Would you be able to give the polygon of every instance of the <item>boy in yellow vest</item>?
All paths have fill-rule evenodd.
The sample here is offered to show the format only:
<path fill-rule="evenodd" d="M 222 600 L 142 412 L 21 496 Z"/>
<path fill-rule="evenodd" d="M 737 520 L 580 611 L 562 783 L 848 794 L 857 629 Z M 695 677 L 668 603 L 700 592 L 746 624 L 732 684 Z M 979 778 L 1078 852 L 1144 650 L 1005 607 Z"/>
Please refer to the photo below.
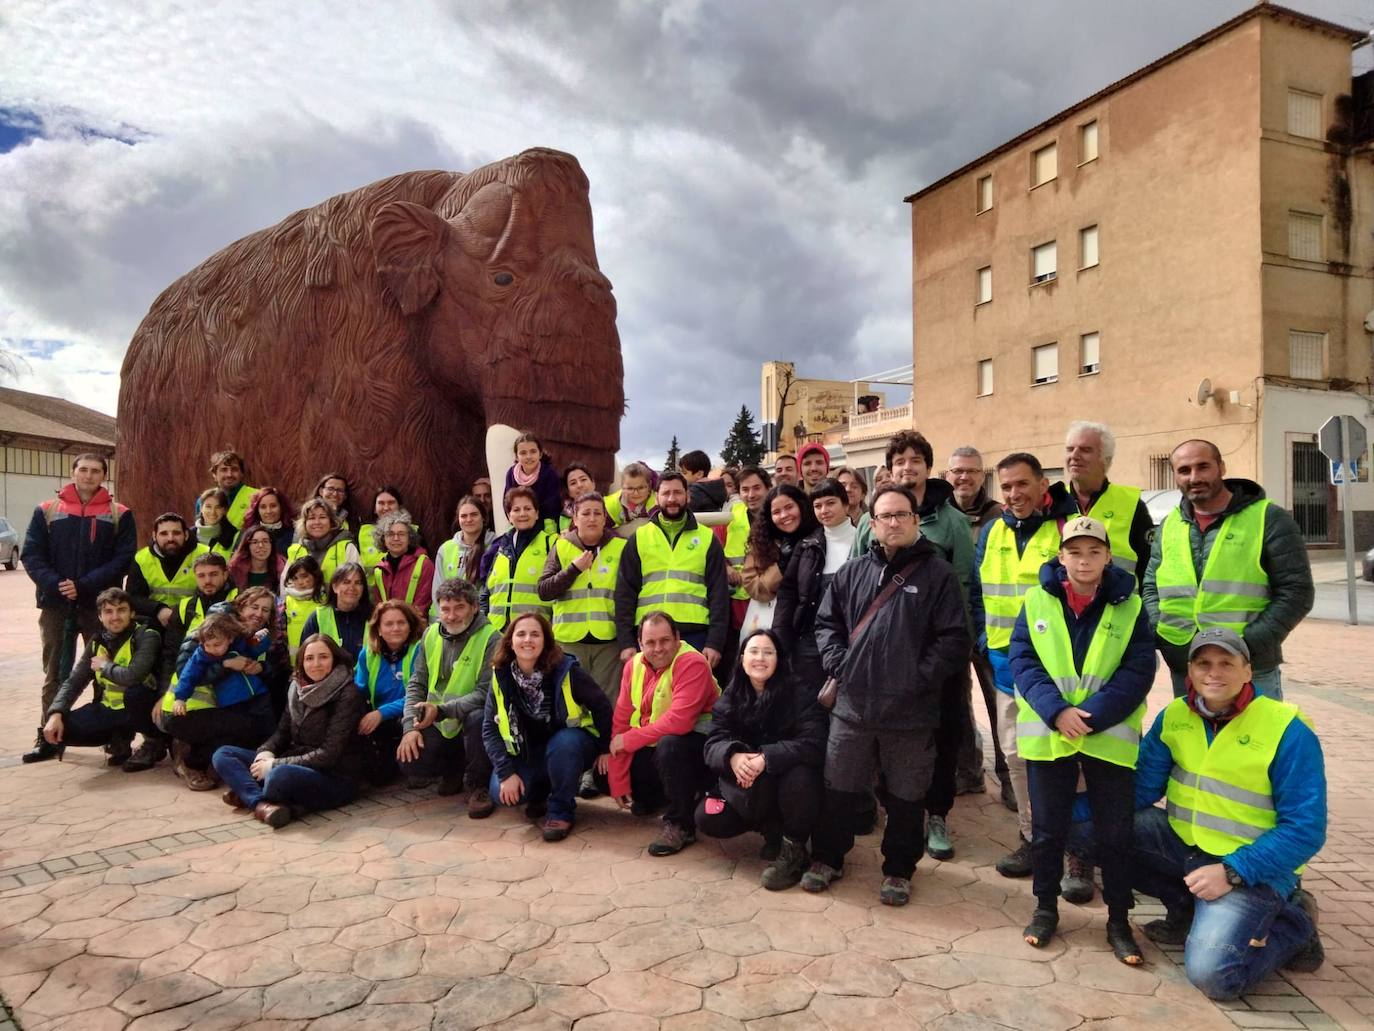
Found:
<path fill-rule="evenodd" d="M 1031 854 L 1037 907 L 1024 933 L 1028 945 L 1046 947 L 1057 926 L 1063 858 L 1079 776 L 1085 780 L 1101 857 L 1104 897 L 1108 908 L 1107 939 L 1117 958 L 1133 966 L 1143 961 L 1127 920 L 1132 901 L 1129 857 L 1133 811 L 1134 768 L 1138 752 L 1145 700 L 1154 679 L 1153 635 L 1132 574 L 1113 562 L 1106 527 L 1096 519 L 1081 515 L 1065 523 L 1057 557 L 1041 565 L 1039 585 L 1028 590 L 1012 634 L 1009 657 L 1016 692 L 1018 753 L 1026 762 L 1032 817 Z"/>

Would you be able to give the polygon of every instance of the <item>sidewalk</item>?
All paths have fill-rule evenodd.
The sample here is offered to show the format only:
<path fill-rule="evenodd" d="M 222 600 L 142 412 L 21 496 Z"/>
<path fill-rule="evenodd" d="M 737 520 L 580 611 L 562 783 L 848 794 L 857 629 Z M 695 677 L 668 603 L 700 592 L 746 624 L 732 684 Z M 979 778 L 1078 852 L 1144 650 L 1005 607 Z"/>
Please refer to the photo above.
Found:
<path fill-rule="evenodd" d="M 761 890 L 757 837 L 697 844 L 668 860 L 644 855 L 655 826 L 622 813 L 605 799 L 581 804 L 573 836 L 548 845 L 516 811 L 471 822 L 452 799 L 394 789 L 273 832 L 207 794 L 190 794 L 165 767 L 135 776 L 104 769 L 99 751 L 73 749 L 64 761 L 21 767 L 16 758 L 32 742 L 38 666 L 32 594 L 22 573 L 0 573 L 0 991 L 23 1028 L 236 1028 L 262 1021 L 275 1028 L 665 1028 L 1027 1028 L 1322 1028 L 1374 1026 L 1374 799 L 1361 770 L 1374 744 L 1374 629 L 1310 621 L 1292 638 L 1285 670 L 1289 697 L 1302 703 L 1323 736 L 1331 785 L 1329 843 L 1304 880 L 1321 901 L 1329 962 L 1315 975 L 1274 980 L 1242 1002 L 1218 1008 L 1190 986 L 1175 963 L 1146 942 L 1147 968 L 1128 970 L 1104 949 L 1102 904 L 1063 907 L 1062 938 L 1041 952 L 1024 946 L 1018 933 L 1033 909 L 1028 882 L 1001 879 L 991 864 L 1017 840 L 1013 818 L 990 794 L 961 797 L 950 819 L 959 855 L 949 863 L 922 860 L 908 908 L 879 906 L 877 836 L 862 838 L 840 883 L 826 896 Z M 1155 710 L 1169 699 L 1163 675 L 1150 699 Z"/>

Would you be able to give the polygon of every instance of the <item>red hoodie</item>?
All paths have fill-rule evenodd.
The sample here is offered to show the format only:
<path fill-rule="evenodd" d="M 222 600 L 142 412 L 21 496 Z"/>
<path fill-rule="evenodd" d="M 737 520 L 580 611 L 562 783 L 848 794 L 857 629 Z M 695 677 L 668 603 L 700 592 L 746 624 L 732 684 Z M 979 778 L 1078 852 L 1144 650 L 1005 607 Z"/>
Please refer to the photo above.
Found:
<path fill-rule="evenodd" d="M 624 735 L 625 751 L 610 757 L 608 774 L 612 796 L 619 797 L 630 794 L 630 765 L 634 752 L 657 743 L 662 736 L 687 734 L 692 731 L 699 716 L 711 710 L 720 694 L 708 663 L 700 653 L 688 652 L 677 660 L 673 675 L 670 706 L 657 720 L 633 729 L 629 724 L 632 712 L 631 685 L 635 660 L 625 663 L 612 724 L 612 736 Z M 646 663 L 642 700 L 647 707 L 661 674 Z"/>

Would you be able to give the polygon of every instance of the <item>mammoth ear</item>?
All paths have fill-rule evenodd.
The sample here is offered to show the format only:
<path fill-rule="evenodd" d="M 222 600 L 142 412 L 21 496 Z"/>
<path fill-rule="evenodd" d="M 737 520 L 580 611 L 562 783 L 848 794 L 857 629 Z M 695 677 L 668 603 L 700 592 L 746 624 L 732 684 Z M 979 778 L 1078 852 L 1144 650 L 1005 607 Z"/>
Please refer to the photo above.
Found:
<path fill-rule="evenodd" d="M 378 272 L 387 291 L 392 295 L 406 315 L 413 315 L 430 304 L 439 290 L 445 239 L 451 227 L 431 210 L 412 203 L 396 201 L 382 206 L 371 221 L 370 234 Z"/>
<path fill-rule="evenodd" d="M 481 260 L 487 260 L 492 256 L 506 231 L 512 213 L 515 191 L 505 183 L 491 182 L 483 186 L 468 199 L 459 213 L 450 222 L 465 252 Z"/>

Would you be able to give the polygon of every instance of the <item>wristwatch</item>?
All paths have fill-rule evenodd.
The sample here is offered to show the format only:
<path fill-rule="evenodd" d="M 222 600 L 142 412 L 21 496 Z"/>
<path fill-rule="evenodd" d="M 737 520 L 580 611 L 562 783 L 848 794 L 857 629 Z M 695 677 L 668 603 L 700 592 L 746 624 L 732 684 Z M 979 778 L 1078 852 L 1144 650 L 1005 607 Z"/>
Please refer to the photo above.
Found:
<path fill-rule="evenodd" d="M 1228 885 L 1234 888 L 1246 887 L 1246 883 L 1243 877 L 1234 869 L 1230 865 L 1223 863 L 1223 868 Z"/>

